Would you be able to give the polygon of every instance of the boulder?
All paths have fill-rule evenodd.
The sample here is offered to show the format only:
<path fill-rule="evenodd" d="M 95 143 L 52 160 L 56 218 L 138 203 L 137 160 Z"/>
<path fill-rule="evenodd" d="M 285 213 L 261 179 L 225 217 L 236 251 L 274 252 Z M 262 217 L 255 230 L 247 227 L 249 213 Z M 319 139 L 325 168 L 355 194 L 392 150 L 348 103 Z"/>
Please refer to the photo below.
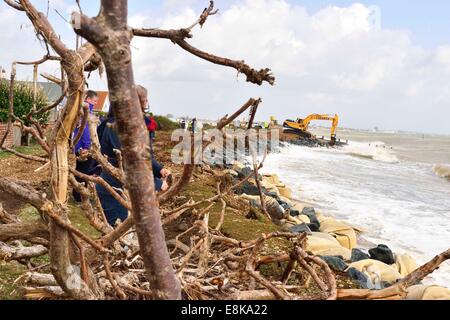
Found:
<path fill-rule="evenodd" d="M 396 263 L 393 252 L 391 250 L 388 246 L 382 244 L 375 248 L 369 250 L 370 257 L 371 259 L 380 261 L 386 264 L 391 265 Z"/>
<path fill-rule="evenodd" d="M 349 268 L 354 268 L 365 274 L 371 281 L 375 285 L 376 289 L 381 289 L 386 286 L 382 284 L 384 283 L 393 284 L 402 278 L 401 274 L 397 270 L 397 269 L 380 261 L 376 260 L 369 259 L 360 261 L 350 264 Z"/>
<path fill-rule="evenodd" d="M 290 199 L 287 198 L 282 196 L 281 194 L 277 200 L 278 202 L 282 202 L 289 206 L 289 208 L 293 207 L 293 205 Z"/>
<path fill-rule="evenodd" d="M 311 231 L 306 223 L 302 223 L 294 226 L 290 228 L 289 229 L 290 232 L 297 234 L 303 233 L 312 234 L 312 231 Z"/>
<path fill-rule="evenodd" d="M 273 191 L 268 191 L 264 194 L 266 195 L 276 199 L 278 202 L 282 202 L 281 198 L 280 198 L 278 193 Z"/>
<path fill-rule="evenodd" d="M 396 258 L 396 266 L 399 273 L 404 277 L 408 275 L 414 271 L 419 267 L 414 259 L 410 256 L 406 254 L 401 254 L 403 255 L 397 255 Z"/>
<path fill-rule="evenodd" d="M 328 234 L 324 233 L 313 232 L 308 238 L 306 250 L 316 255 L 325 256 L 342 256 L 344 260 L 349 260 L 351 256 L 350 250 L 341 246 L 339 242 L 332 236 Z"/>
<path fill-rule="evenodd" d="M 285 210 L 274 198 L 265 196 L 264 199 L 266 208 L 270 216 L 274 219 L 279 219 L 277 220 L 283 219 L 285 212 Z"/>
<path fill-rule="evenodd" d="M 355 231 L 351 227 L 340 221 L 330 218 L 323 220 L 320 224 L 320 231 L 323 232 L 328 233 L 334 236 L 339 242 L 343 246 L 351 250 L 357 246 L 357 236 Z"/>
<path fill-rule="evenodd" d="M 310 226 L 309 224 L 310 229 L 314 232 L 319 232 L 320 230 L 320 223 L 316 215 L 315 209 L 311 207 L 304 207 L 301 214 L 304 215 L 308 216 L 308 217 L 310 220 Z"/>
<path fill-rule="evenodd" d="M 245 181 L 239 189 L 239 192 L 237 193 L 245 194 L 253 196 L 259 196 L 259 191 L 256 185 L 249 182 L 249 181 Z M 261 189 L 263 193 L 266 191 L 264 187 L 261 188 Z"/>
<path fill-rule="evenodd" d="M 367 289 L 371 290 L 375 289 L 375 287 L 369 277 L 357 269 L 353 268 L 348 268 L 346 272 L 350 279 L 351 279 L 355 282 L 363 289 Z"/>
<path fill-rule="evenodd" d="M 239 179 L 243 179 L 252 174 L 255 171 L 252 168 L 248 167 L 243 167 L 237 171 L 238 173 L 238 177 Z"/>
<path fill-rule="evenodd" d="M 352 249 L 352 253 L 351 260 L 352 262 L 356 262 L 364 260 L 370 259 L 370 256 L 362 251 L 362 250 L 353 248 L 355 249 Z"/>
<path fill-rule="evenodd" d="M 343 257 L 331 256 L 320 256 L 320 258 L 326 262 L 330 267 L 330 268 L 334 270 L 334 271 L 343 272 L 348 268 L 348 266 L 342 258 Z"/>
<path fill-rule="evenodd" d="M 450 289 L 442 287 L 436 286 L 415 285 L 407 289 L 407 295 L 406 300 L 450 300 Z"/>
<path fill-rule="evenodd" d="M 295 207 L 291 208 L 290 209 L 290 215 L 293 217 L 297 217 L 301 215 L 299 214 L 301 214 L 299 210 L 295 209 Z"/>

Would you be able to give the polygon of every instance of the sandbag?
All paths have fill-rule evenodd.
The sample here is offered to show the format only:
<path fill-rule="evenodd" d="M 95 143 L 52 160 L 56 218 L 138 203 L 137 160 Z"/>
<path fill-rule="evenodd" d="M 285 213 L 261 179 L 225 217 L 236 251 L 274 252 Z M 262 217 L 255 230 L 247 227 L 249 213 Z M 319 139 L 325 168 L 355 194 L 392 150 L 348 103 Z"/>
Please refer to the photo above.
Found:
<path fill-rule="evenodd" d="M 395 266 L 400 274 L 404 277 L 408 275 L 414 271 L 419 267 L 414 259 L 410 256 L 406 254 L 401 254 L 403 255 L 397 255 L 396 258 L 396 262 Z"/>
<path fill-rule="evenodd" d="M 264 180 L 260 183 L 261 185 L 261 186 L 265 188 L 268 192 L 272 192 L 274 193 L 278 196 L 280 196 L 280 193 L 277 187 L 269 182 Z"/>
<path fill-rule="evenodd" d="M 330 218 L 324 219 L 320 222 L 320 231 L 323 232 L 328 233 L 334 236 L 339 242 L 342 246 L 350 250 L 357 247 L 357 238 L 356 233 L 351 227 L 344 223 L 340 221 Z"/>
<path fill-rule="evenodd" d="M 277 186 L 277 188 L 279 192 L 280 196 L 282 196 L 289 199 L 292 199 L 292 191 L 289 187 L 285 186 Z"/>
<path fill-rule="evenodd" d="M 275 186 L 281 183 L 278 176 L 275 174 L 267 174 L 263 176 L 263 181 L 266 181 L 271 184 Z"/>
<path fill-rule="evenodd" d="M 368 276 L 372 283 L 376 285 L 380 285 L 384 282 L 391 284 L 393 284 L 402 278 L 401 274 L 392 266 L 386 264 L 377 260 L 367 259 L 350 264 L 348 268 L 354 268 L 358 270 Z"/>
<path fill-rule="evenodd" d="M 297 201 L 293 203 L 293 209 L 298 210 L 300 212 L 302 212 L 305 207 L 307 207 L 307 205 L 303 203 Z"/>
<path fill-rule="evenodd" d="M 264 196 L 264 200 L 267 211 L 272 218 L 275 219 L 280 220 L 284 218 L 285 213 L 285 209 L 278 203 L 276 199 L 273 198 L 268 196 Z M 244 194 L 243 194 L 238 197 L 240 198 L 249 201 L 251 205 L 254 204 L 260 207 L 261 207 L 261 205 L 260 196 L 255 196 Z"/>
<path fill-rule="evenodd" d="M 238 172 L 245 168 L 246 167 L 243 163 L 236 161 L 234 161 L 232 165 L 233 170 L 234 170 Z"/>
<path fill-rule="evenodd" d="M 300 216 L 295 217 L 303 223 L 310 224 L 311 222 L 308 216 L 304 215 L 300 215 Z"/>
<path fill-rule="evenodd" d="M 320 212 L 316 210 L 315 212 L 316 214 L 317 220 L 318 218 L 319 223 L 321 223 L 326 220 L 330 219 L 330 218 L 325 216 Z"/>
<path fill-rule="evenodd" d="M 243 193 L 245 194 L 243 194 L 238 197 L 244 200 L 246 200 L 250 202 L 255 201 L 259 206 L 260 204 L 260 196 L 254 196 L 250 195 Z"/>
<path fill-rule="evenodd" d="M 406 300 L 450 300 L 450 289 L 442 287 L 436 286 L 415 285 L 409 288 L 408 287 Z"/>
<path fill-rule="evenodd" d="M 311 252 L 315 255 L 326 256 L 340 256 L 344 258 L 344 260 L 349 260 L 351 256 L 351 252 L 349 249 L 342 247 L 338 241 L 332 236 L 326 233 L 313 232 L 308 238 L 306 249 L 307 251 Z"/>

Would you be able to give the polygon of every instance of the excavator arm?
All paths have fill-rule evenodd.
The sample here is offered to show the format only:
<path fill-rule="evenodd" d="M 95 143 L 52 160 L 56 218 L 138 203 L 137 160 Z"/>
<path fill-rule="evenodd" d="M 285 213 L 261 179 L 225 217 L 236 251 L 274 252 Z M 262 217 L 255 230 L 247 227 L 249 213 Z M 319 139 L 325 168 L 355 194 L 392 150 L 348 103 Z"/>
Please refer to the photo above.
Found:
<path fill-rule="evenodd" d="M 331 134 L 331 141 L 334 143 L 336 140 L 336 134 L 339 122 L 339 117 L 337 114 L 333 116 L 331 115 L 313 114 L 304 119 L 297 119 L 297 121 L 288 120 L 284 123 L 284 127 L 293 130 L 297 131 L 299 133 L 308 133 L 310 122 L 317 120 L 332 121 Z"/>

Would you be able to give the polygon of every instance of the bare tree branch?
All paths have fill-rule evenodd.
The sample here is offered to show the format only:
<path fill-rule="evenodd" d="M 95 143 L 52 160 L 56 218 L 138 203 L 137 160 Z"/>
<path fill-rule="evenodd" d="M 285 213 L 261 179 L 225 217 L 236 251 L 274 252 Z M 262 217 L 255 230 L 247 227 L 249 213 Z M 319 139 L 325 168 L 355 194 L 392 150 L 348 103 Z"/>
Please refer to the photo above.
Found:
<path fill-rule="evenodd" d="M 13 0 L 4 0 L 6 4 L 7 4 L 15 9 L 16 9 L 20 11 L 25 11 L 23 7 L 17 2 Z"/>

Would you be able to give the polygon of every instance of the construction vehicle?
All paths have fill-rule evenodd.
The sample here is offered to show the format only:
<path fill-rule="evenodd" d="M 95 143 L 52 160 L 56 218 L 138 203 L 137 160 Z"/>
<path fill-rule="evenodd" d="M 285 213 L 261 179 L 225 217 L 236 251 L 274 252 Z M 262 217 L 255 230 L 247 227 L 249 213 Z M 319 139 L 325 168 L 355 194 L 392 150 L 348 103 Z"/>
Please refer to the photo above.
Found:
<path fill-rule="evenodd" d="M 286 120 L 283 125 L 285 129 L 284 131 L 288 133 L 293 133 L 306 138 L 311 138 L 314 136 L 308 131 L 311 121 L 318 120 L 332 121 L 331 134 L 331 143 L 334 144 L 336 143 L 336 134 L 338 126 L 339 120 L 339 115 L 331 115 L 313 114 L 304 119 L 297 119 L 296 121 L 292 120 Z"/>

